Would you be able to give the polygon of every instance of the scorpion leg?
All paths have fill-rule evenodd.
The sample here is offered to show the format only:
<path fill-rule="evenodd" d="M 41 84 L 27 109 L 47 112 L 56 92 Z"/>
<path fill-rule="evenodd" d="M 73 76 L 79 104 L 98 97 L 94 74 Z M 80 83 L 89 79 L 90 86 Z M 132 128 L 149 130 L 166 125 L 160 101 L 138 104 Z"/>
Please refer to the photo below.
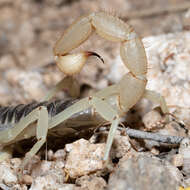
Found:
<path fill-rule="evenodd" d="M 159 104 L 163 113 L 166 114 L 167 114 L 166 117 L 167 123 L 169 120 L 169 114 L 168 116 L 169 111 L 165 101 L 165 98 L 158 93 L 154 91 L 148 90 L 146 89 L 144 94 L 144 98 L 145 98 L 153 102 L 154 103 Z"/>
<path fill-rule="evenodd" d="M 112 145 L 116 130 L 118 126 L 120 120 L 119 117 L 118 112 L 111 107 L 108 103 L 104 101 L 99 98 L 95 97 L 92 97 L 90 101 L 90 103 L 101 116 L 105 119 L 111 123 L 111 127 L 109 132 L 106 144 L 105 152 L 104 155 L 103 160 L 107 161 L 108 159 L 110 150 Z"/>
<path fill-rule="evenodd" d="M 48 112 L 46 107 L 42 106 L 36 110 L 38 117 L 37 119 L 36 134 L 37 141 L 33 146 L 30 151 L 26 153 L 25 157 L 21 165 L 21 169 L 24 169 L 25 166 L 28 162 L 39 150 L 45 142 L 46 140 L 48 129 Z"/>
<path fill-rule="evenodd" d="M 105 101 L 98 97 L 92 96 L 93 97 L 88 97 L 81 100 L 73 105 L 69 107 L 65 110 L 53 117 L 51 121 L 49 123 L 49 129 L 50 129 L 56 126 L 69 118 L 73 115 L 79 112 L 89 108 L 92 107 L 96 112 L 100 114 L 103 118 L 111 123 L 111 126 L 107 141 L 106 146 L 105 152 L 103 160 L 108 160 L 109 153 L 110 151 L 114 136 L 116 130 L 119 122 L 119 119 L 118 112 L 111 107 L 113 106 L 110 105 Z"/>
<path fill-rule="evenodd" d="M 36 132 L 37 141 L 36 143 L 28 153 L 26 153 L 24 160 L 21 165 L 21 170 L 24 169 L 25 166 L 31 157 L 36 154 L 36 153 L 44 143 L 46 139 L 48 128 L 48 112 L 46 107 L 42 106 L 40 106 L 34 110 L 25 117 L 20 120 L 14 127 L 8 130 L 2 131 L 0 133 L 0 144 L 7 144 L 7 145 L 11 143 L 22 139 L 26 139 L 30 137 L 35 136 L 35 130 Z M 32 126 L 28 126 L 31 124 L 35 124 L 36 120 L 37 121 L 36 128 Z"/>

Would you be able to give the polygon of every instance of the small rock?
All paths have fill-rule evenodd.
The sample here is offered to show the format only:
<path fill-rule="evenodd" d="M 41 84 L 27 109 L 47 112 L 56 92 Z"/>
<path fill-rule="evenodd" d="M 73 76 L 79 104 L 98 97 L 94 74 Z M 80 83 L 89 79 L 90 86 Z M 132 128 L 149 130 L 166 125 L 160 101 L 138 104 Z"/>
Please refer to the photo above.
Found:
<path fill-rule="evenodd" d="M 174 115 L 176 116 L 174 117 L 178 118 L 178 121 L 184 125 L 186 129 L 189 129 L 190 127 L 190 116 L 189 118 L 190 113 L 190 109 L 189 107 L 187 108 L 176 105 L 173 106 L 169 108 L 169 112 Z"/>
<path fill-rule="evenodd" d="M 17 175 L 9 162 L 3 161 L 2 163 L 1 161 L 0 168 L 0 183 L 10 186 L 14 186 L 13 185 L 18 183 Z"/>
<path fill-rule="evenodd" d="M 177 182 L 178 184 L 183 185 L 183 175 L 180 170 L 171 164 L 169 164 L 171 163 L 166 161 L 165 160 L 164 165 L 167 169 L 168 171 L 171 175 L 173 180 Z"/>
<path fill-rule="evenodd" d="M 27 175 L 23 175 L 22 178 L 23 183 L 27 185 L 31 185 L 32 184 L 33 178 L 31 176 Z"/>
<path fill-rule="evenodd" d="M 29 190 L 74 190 L 75 185 L 71 184 L 70 184 L 57 183 L 56 179 L 52 177 L 54 176 L 49 175 L 45 175 L 47 176 L 43 176 L 37 177 Z"/>
<path fill-rule="evenodd" d="M 184 173 L 189 176 L 190 176 L 190 139 L 188 138 L 184 138 L 186 139 L 183 139 L 180 145 L 179 150 L 179 154 L 182 156 L 183 160 L 183 164 L 182 168 L 183 172 Z"/>
<path fill-rule="evenodd" d="M 173 156 L 172 159 L 172 164 L 176 167 L 181 167 L 183 164 L 183 156 L 179 154 L 177 154 Z"/>
<path fill-rule="evenodd" d="M 153 155 L 159 155 L 160 151 L 159 153 L 159 150 L 154 147 L 150 150 Z"/>
<path fill-rule="evenodd" d="M 153 130 L 156 129 L 162 128 L 164 125 L 163 121 L 162 123 L 163 119 L 163 118 L 158 110 L 154 109 L 144 115 L 143 119 L 142 119 L 145 126 L 145 129 L 149 131 L 153 129 Z"/>
<path fill-rule="evenodd" d="M 159 134 L 160 133 L 164 135 L 179 136 L 184 136 L 184 137 L 186 136 L 185 131 L 177 122 L 173 121 L 171 122 L 167 124 L 166 124 L 164 128 L 159 130 Z"/>
<path fill-rule="evenodd" d="M 99 177 L 92 175 L 88 176 L 83 176 L 77 179 L 76 181 L 76 185 L 79 186 L 81 187 L 78 189 L 83 190 L 104 190 L 106 187 L 106 181 L 101 177 Z"/>
<path fill-rule="evenodd" d="M 35 180 L 36 179 L 39 177 L 43 176 L 44 178 L 46 175 L 48 179 L 48 176 L 52 180 L 56 181 L 56 183 L 61 184 L 66 180 L 65 177 L 64 166 L 64 162 L 63 165 L 61 161 L 56 162 L 46 161 L 41 161 L 43 162 L 39 162 L 33 169 L 32 172 L 32 176 Z"/>
<path fill-rule="evenodd" d="M 131 146 L 130 141 L 129 143 L 129 138 L 126 134 L 126 136 L 121 135 L 120 132 L 118 133 L 116 133 L 115 137 L 114 135 L 114 140 L 111 151 L 111 157 L 115 157 L 120 158 L 122 157 L 130 150 Z"/>
<path fill-rule="evenodd" d="M 57 151 L 56 151 L 53 156 L 53 160 L 65 160 L 66 154 L 65 149 L 61 149 Z"/>
<path fill-rule="evenodd" d="M 105 168 L 104 163 L 102 159 L 104 155 L 105 148 L 105 144 L 90 144 L 87 140 L 81 139 L 71 144 L 67 144 L 66 147 L 66 151 L 68 154 L 66 158 L 65 169 L 67 169 L 68 173 L 70 177 L 75 178 L 92 173 Z"/>
<path fill-rule="evenodd" d="M 14 65 L 15 64 L 12 56 L 10 55 L 5 55 L 1 57 L 0 60 L 0 70 L 5 71 L 9 68 L 12 68 Z"/>
<path fill-rule="evenodd" d="M 49 151 L 48 149 L 47 155 L 47 159 L 50 161 L 54 160 L 53 159 L 54 153 L 51 149 Z"/>

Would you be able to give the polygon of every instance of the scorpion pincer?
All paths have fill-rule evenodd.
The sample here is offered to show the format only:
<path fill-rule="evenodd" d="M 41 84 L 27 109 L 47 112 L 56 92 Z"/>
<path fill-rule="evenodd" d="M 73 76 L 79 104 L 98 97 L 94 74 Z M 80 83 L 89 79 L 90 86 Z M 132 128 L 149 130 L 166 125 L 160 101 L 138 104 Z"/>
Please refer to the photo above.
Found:
<path fill-rule="evenodd" d="M 120 43 L 120 55 L 124 64 L 129 70 L 130 72 L 124 75 L 118 83 L 105 88 L 96 93 L 91 96 L 82 99 L 68 106 L 55 114 L 51 115 L 47 104 L 42 104 L 37 106 L 29 112 L 16 119 L 16 112 L 13 111 L 15 117 L 7 116 L 15 119 L 9 119 L 4 116 L 4 120 L 3 124 L 11 122 L 13 123 L 12 127 L 3 127 L 0 133 L 0 145 L 3 146 L 25 138 L 36 136 L 37 141 L 32 148 L 26 155 L 22 164 L 22 169 L 26 165 L 29 159 L 37 153 L 46 140 L 47 133 L 75 115 L 79 113 L 80 117 L 86 114 L 89 109 L 94 113 L 101 116 L 105 120 L 111 123 L 111 127 L 108 136 L 103 160 L 107 161 L 116 130 L 122 116 L 142 98 L 146 98 L 160 105 L 163 113 L 166 114 L 168 111 L 164 98 L 160 94 L 146 89 L 147 79 L 146 80 L 147 66 L 147 60 L 145 50 L 141 40 L 132 27 L 127 24 L 118 18 L 104 12 L 99 12 L 95 13 L 92 13 L 84 17 L 80 18 L 69 27 L 55 44 L 54 51 L 56 62 L 61 71 L 70 76 L 80 72 L 84 65 L 88 57 L 95 54 L 91 52 L 83 52 L 71 54 L 69 52 L 84 42 L 92 33 L 94 31 L 100 36 L 107 40 Z M 100 119 L 92 114 L 90 118 L 95 117 L 94 121 Z M 34 123 L 36 127 L 27 127 Z"/>

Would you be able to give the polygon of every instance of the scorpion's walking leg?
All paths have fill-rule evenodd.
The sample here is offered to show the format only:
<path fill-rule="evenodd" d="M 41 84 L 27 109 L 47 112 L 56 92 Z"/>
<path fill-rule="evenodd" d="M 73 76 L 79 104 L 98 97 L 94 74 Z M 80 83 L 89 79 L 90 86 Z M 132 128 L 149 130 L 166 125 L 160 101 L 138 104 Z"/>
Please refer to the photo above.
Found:
<path fill-rule="evenodd" d="M 34 145 L 29 152 L 26 153 L 24 160 L 22 163 L 21 168 L 25 169 L 24 168 L 25 166 L 28 162 L 39 150 L 45 142 L 46 140 L 48 129 L 48 112 L 46 107 L 42 106 L 36 110 L 37 114 L 37 118 L 36 135 L 37 141 Z"/>
<path fill-rule="evenodd" d="M 116 110 L 113 109 L 107 102 L 102 100 L 99 98 L 95 97 L 91 97 L 91 100 L 89 102 L 102 117 L 111 123 L 111 127 L 109 132 L 107 140 L 106 147 L 103 160 L 107 161 L 109 156 L 109 153 L 112 145 L 113 139 L 115 135 L 115 133 L 119 123 L 119 116 Z"/>
<path fill-rule="evenodd" d="M 34 156 L 38 151 L 44 143 L 46 140 L 47 133 L 48 129 L 48 112 L 46 107 L 42 106 L 40 106 L 34 110 L 25 117 L 20 120 L 14 127 L 8 130 L 4 131 L 1 132 L 0 144 L 7 144 L 12 141 L 21 139 L 26 138 L 32 137 L 35 130 L 33 127 L 29 127 L 29 125 L 34 123 L 37 122 L 36 131 L 36 136 L 38 141 L 36 143 L 28 153 L 26 153 L 24 160 L 21 165 L 21 170 L 24 169 L 25 166 L 32 156 Z"/>
<path fill-rule="evenodd" d="M 51 121 L 49 123 L 49 129 L 50 129 L 66 120 L 76 113 L 82 111 L 91 107 L 105 119 L 111 123 L 111 128 L 108 136 L 105 153 L 103 158 L 104 160 L 108 160 L 108 158 L 112 143 L 115 132 L 119 123 L 119 117 L 117 111 L 112 108 L 106 101 L 104 101 L 100 98 L 93 96 L 92 97 L 88 97 L 81 100 L 68 108 L 62 112 L 53 117 Z"/>
<path fill-rule="evenodd" d="M 148 90 L 146 89 L 144 94 L 144 98 L 145 98 L 153 102 L 154 103 L 159 104 L 163 113 L 166 114 L 166 119 L 168 123 L 169 120 L 169 114 L 168 116 L 169 111 L 167 106 L 166 103 L 165 98 L 158 93 L 154 91 Z"/>

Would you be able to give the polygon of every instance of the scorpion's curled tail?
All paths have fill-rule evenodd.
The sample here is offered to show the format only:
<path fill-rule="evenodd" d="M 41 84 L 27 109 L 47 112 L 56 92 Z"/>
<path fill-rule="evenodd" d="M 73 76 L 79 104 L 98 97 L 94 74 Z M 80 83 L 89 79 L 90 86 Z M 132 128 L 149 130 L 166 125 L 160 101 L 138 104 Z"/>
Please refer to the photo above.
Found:
<path fill-rule="evenodd" d="M 76 48 L 89 38 L 89 37 L 94 31 L 100 36 L 109 41 L 117 42 L 121 43 L 120 54 L 123 61 L 125 65 L 130 71 L 134 76 L 145 76 L 147 71 L 147 61 L 144 47 L 142 42 L 140 38 L 136 33 L 132 27 L 120 19 L 105 12 L 99 12 L 95 13 L 92 13 L 87 16 L 80 18 L 76 21 L 67 29 L 56 43 L 54 47 L 54 53 L 56 60 L 56 62 L 61 71 L 67 75 L 73 75 L 79 73 L 83 67 L 86 61 L 87 57 L 94 55 L 99 57 L 103 62 L 103 59 L 97 54 L 87 51 L 78 53 L 70 54 L 70 51 Z"/>

